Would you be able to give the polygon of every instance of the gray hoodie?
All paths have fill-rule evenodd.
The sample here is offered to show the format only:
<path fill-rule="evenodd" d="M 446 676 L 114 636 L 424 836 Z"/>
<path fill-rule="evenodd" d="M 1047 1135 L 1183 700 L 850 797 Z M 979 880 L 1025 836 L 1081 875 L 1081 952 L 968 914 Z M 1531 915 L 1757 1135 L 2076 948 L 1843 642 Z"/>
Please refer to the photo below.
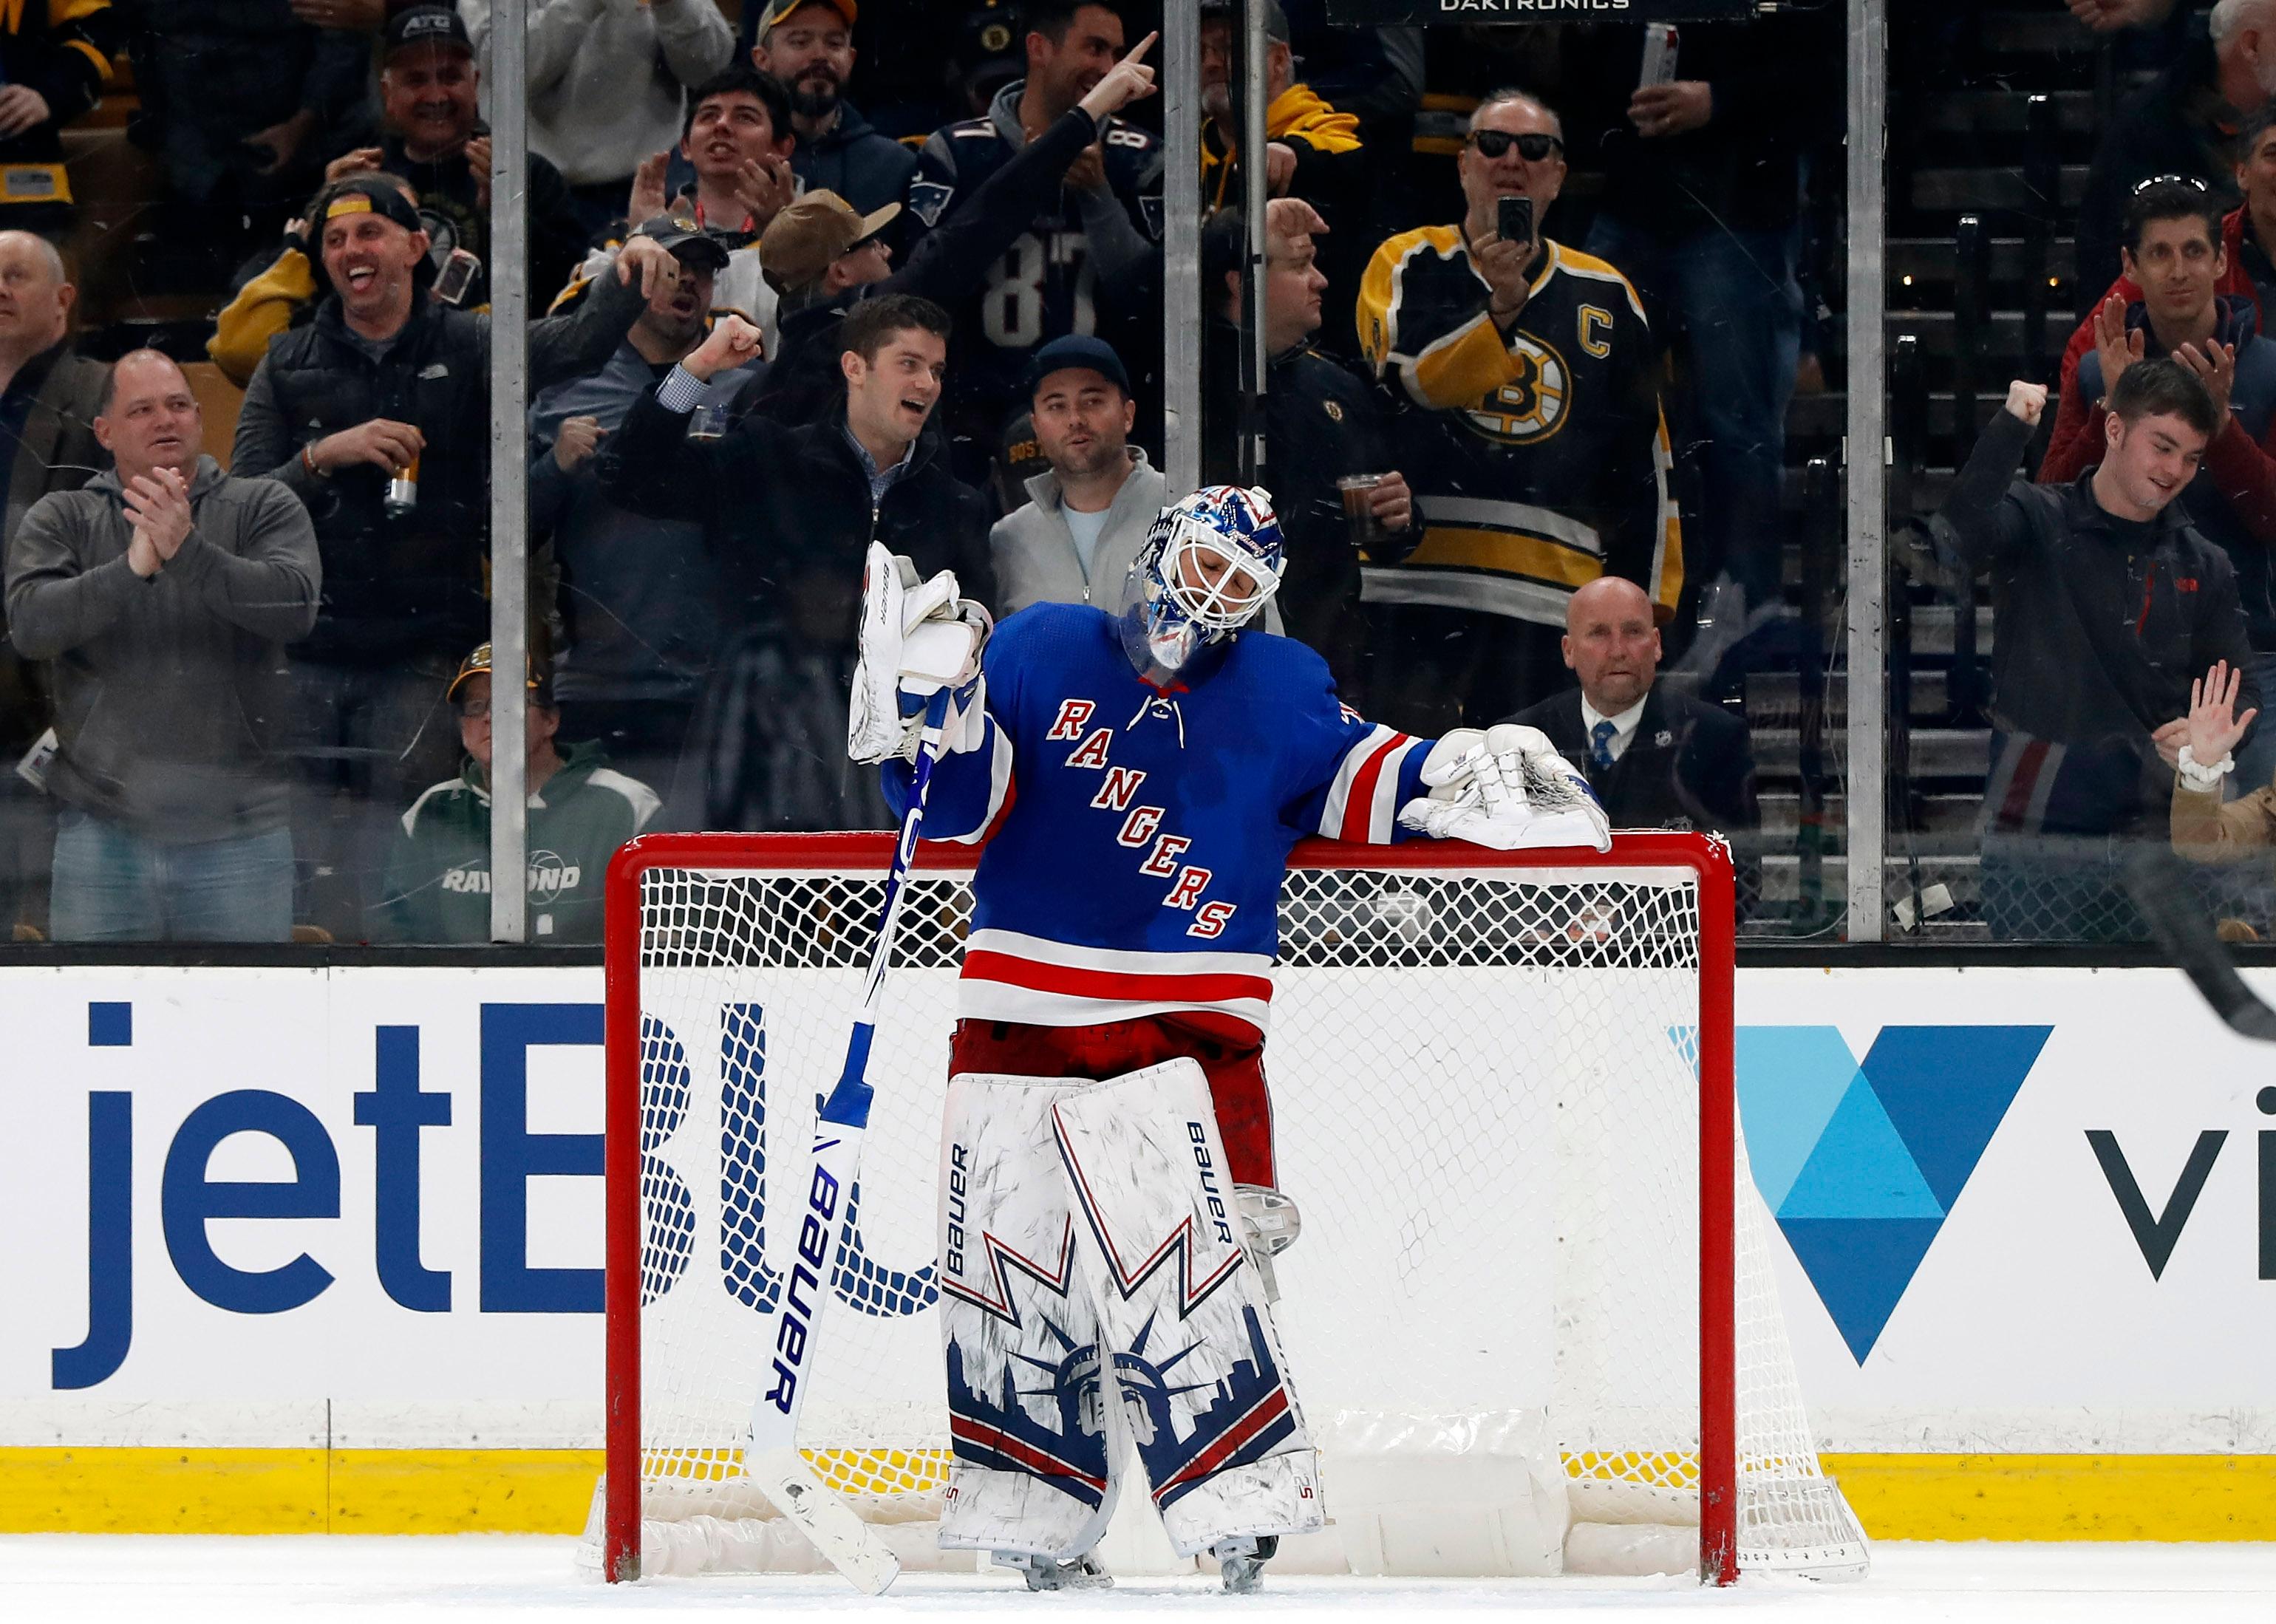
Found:
<path fill-rule="evenodd" d="M 125 562 L 130 538 L 117 473 L 106 470 L 80 490 L 51 493 L 34 505 L 5 550 L 5 599 L 12 639 L 25 656 L 52 662 L 55 724 L 62 747 L 48 778 L 49 789 L 66 803 L 160 841 L 186 843 L 266 831 L 286 824 L 286 789 L 271 750 L 284 735 L 291 693 L 281 645 L 307 634 L 315 619 L 320 565 L 308 512 L 281 483 L 224 474 L 211 457 L 201 457 L 191 488 L 194 527 L 171 561 L 144 581 Z"/>

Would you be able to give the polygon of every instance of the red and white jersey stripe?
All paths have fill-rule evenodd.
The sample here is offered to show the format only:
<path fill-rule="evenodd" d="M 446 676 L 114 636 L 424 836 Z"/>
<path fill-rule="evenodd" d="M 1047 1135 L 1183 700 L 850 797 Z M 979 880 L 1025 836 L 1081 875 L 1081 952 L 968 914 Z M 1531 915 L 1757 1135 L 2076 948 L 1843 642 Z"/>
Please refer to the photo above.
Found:
<path fill-rule="evenodd" d="M 1430 743 L 1377 724 L 1346 754 L 1329 787 L 1316 831 L 1324 837 L 1352 843 L 1389 844 L 1396 826 L 1402 767 L 1415 750 L 1427 750 Z"/>
<path fill-rule="evenodd" d="M 1246 952 L 1128 951 L 1074 945 L 1003 929 L 974 930 L 966 946 L 959 997 L 960 1017 L 1055 1027 L 1096 1025 L 1177 1012 L 1209 1012 L 1225 1016 L 1264 1032 L 1272 990 L 1270 956 Z"/>

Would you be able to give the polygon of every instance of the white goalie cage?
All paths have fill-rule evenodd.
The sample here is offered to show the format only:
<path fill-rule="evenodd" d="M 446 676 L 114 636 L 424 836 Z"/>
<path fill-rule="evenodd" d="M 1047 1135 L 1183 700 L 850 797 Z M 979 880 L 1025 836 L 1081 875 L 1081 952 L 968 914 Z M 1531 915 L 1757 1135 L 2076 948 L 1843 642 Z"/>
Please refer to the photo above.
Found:
<path fill-rule="evenodd" d="M 1307 841 L 1290 861 L 1266 1053 L 1279 1183 L 1301 1209 L 1302 1238 L 1277 1261 L 1291 1384 L 1320 1452 L 1331 1528 L 1285 1544 L 1273 1570 L 1469 1575 L 1683 1571 L 1723 1582 L 1745 1567 L 1849 1577 L 1865 1569 L 1864 1536 L 1815 1454 L 1771 1273 L 1766 1213 L 1747 1172 L 1733 1089 L 1731 866 L 1711 837 L 1621 834 L 1611 853 L 1494 853 L 1430 841 L 1383 849 Z M 810 1571 L 817 1559 L 739 1473 L 741 1443 L 763 1382 L 793 1234 L 765 1222 L 770 1192 L 801 1190 L 817 1098 L 837 1078 L 875 933 L 891 836 L 684 835 L 636 840 L 611 867 L 608 921 L 609 1454 L 582 1557 L 610 1579 L 713 1569 Z M 848 1247 L 835 1261 L 800 1430 L 800 1448 L 912 1567 L 972 1567 L 931 1544 L 949 1454 L 943 1356 L 933 1314 L 938 1141 L 973 854 L 922 849 L 867 1076 L 876 1090 Z M 1169 1552 L 1123 1522 L 1145 1497 L 1127 1494 L 1106 1558 L 1130 1567 Z"/>

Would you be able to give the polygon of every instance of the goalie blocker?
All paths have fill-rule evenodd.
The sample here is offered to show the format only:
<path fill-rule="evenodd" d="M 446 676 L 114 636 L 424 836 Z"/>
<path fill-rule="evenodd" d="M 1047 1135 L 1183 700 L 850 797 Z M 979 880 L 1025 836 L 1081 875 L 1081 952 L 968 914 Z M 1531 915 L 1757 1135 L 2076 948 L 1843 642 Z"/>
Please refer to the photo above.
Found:
<path fill-rule="evenodd" d="M 1264 1288 L 1244 1243 L 1240 1201 L 1218 1134 L 1207 1079 L 1193 1059 L 1175 1059 L 1104 1081 L 964 1073 L 949 1082 L 940 1188 L 940 1283 L 953 1456 L 940 1533 L 941 1545 L 1066 1563 L 1082 1557 L 1105 1532 L 1131 1448 L 1142 1463 L 1166 1533 L 1181 1555 L 1256 1548 L 1260 1542 L 1324 1526 L 1315 1453 L 1294 1398 Z"/>

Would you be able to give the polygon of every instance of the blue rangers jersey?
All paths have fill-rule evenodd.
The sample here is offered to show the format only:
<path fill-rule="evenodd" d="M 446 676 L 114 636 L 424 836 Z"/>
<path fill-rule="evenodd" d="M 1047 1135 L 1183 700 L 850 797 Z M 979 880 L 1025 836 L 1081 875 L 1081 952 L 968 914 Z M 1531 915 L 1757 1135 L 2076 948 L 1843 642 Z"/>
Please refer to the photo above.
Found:
<path fill-rule="evenodd" d="M 962 968 L 960 1016 L 1064 1028 L 1173 1013 L 1212 1015 L 1245 1040 L 1264 1030 L 1278 942 L 1278 904 L 1289 850 L 1306 835 L 1384 845 L 1411 838 L 1397 823 L 1397 809 L 1418 794 L 1430 742 L 1369 724 L 1338 702 L 1325 662 L 1304 644 L 1253 629 L 1240 634 L 1217 670 L 1193 687 L 1153 688 L 1132 671 L 1115 617 L 1094 605 L 1038 603 L 1005 620 L 986 646 L 986 733 L 981 747 L 937 763 L 922 827 L 929 839 L 988 844 L 976 869 L 975 913 Z M 894 761 L 885 766 L 886 798 L 903 810 L 914 769 Z"/>
<path fill-rule="evenodd" d="M 952 313 L 955 329 L 949 384 L 952 398 L 998 414 L 1025 406 L 1020 387 L 1033 348 L 1058 336 L 1095 333 L 1124 347 L 1123 323 L 1159 317 L 1159 286 L 1153 275 L 1162 233 L 1163 153 L 1157 137 L 1118 118 L 1107 118 L 1097 137 L 1108 189 L 1096 195 L 1065 187 L 1009 244 L 968 300 Z M 920 234 L 967 204 L 981 186 L 1028 145 L 1018 115 L 1024 80 L 1004 87 L 985 116 L 943 126 L 926 141 L 907 201 Z"/>

